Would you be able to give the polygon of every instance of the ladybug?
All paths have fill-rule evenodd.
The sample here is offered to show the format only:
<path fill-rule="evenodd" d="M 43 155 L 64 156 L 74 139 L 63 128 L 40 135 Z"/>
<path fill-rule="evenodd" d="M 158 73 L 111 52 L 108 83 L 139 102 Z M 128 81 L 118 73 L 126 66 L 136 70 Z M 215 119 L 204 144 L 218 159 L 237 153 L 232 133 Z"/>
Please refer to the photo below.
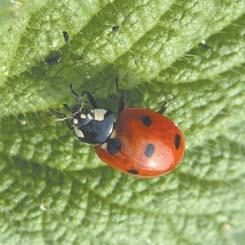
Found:
<path fill-rule="evenodd" d="M 95 150 L 100 159 L 112 167 L 120 171 L 125 173 L 143 177 L 153 177 L 163 175 L 173 170 L 180 162 L 184 154 L 185 148 L 185 140 L 182 131 L 176 126 L 174 122 L 161 114 L 145 108 L 125 108 L 124 95 L 118 86 L 118 78 L 115 82 L 117 91 L 120 93 L 120 97 L 118 109 L 118 118 L 116 119 L 114 113 L 109 110 L 99 108 L 93 96 L 87 91 L 83 92 L 81 96 L 76 93 L 71 86 L 71 92 L 79 103 L 72 110 L 67 104 L 63 105 L 71 112 L 71 116 L 66 118 L 69 126 L 74 132 L 80 141 L 90 144 L 95 145 Z M 86 96 L 88 103 L 83 102 Z"/>

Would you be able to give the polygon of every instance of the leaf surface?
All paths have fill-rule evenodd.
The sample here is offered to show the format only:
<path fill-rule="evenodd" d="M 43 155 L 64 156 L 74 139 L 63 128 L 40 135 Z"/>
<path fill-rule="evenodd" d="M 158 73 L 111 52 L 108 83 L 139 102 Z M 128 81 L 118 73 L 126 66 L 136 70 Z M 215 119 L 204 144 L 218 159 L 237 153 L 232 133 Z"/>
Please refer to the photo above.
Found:
<path fill-rule="evenodd" d="M 125 1 L 101 0 L 79 1 L 75 0 L 49 1 L 4 1 L 0 3 L 0 177 L 0 244 L 168 244 L 234 244 L 231 233 L 245 228 L 245 188 L 244 142 L 245 76 L 245 10 L 244 1 L 214 1 L 180 0 L 156 1 L 144 0 Z M 186 155 L 180 167 L 172 173 L 156 179 L 138 179 L 118 173 L 100 161 L 90 146 L 80 143 L 64 123 L 58 123 L 50 114 L 50 110 L 60 110 L 63 103 L 74 103 L 68 87 L 71 82 L 78 91 L 89 90 L 95 95 L 101 105 L 116 111 L 118 99 L 113 83 L 117 73 L 121 80 L 120 85 L 125 91 L 128 106 L 139 106 L 160 110 L 166 100 L 168 104 L 166 115 L 174 120 L 184 131 L 187 144 Z M 63 30 L 69 34 L 69 42 L 64 41 Z"/>

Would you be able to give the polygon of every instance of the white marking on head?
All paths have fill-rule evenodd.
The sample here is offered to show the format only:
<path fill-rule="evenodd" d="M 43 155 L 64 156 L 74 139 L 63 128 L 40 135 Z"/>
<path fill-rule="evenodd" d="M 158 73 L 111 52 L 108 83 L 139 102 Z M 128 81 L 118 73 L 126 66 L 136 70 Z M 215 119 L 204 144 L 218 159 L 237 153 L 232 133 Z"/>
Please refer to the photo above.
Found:
<path fill-rule="evenodd" d="M 89 119 L 93 119 L 92 115 L 90 114 L 87 115 Z"/>
<path fill-rule="evenodd" d="M 107 143 L 105 143 L 100 146 L 103 150 L 105 150 L 107 149 Z"/>
<path fill-rule="evenodd" d="M 87 118 L 86 117 L 86 115 L 84 114 L 80 114 L 80 118 L 83 119 Z"/>
<path fill-rule="evenodd" d="M 110 137 L 111 138 L 116 138 L 116 130 L 114 129 Z"/>
<path fill-rule="evenodd" d="M 75 127 L 74 130 L 75 133 L 77 137 L 82 138 L 84 138 L 84 134 L 83 134 L 82 130 L 79 129 Z"/>
<path fill-rule="evenodd" d="M 94 119 L 98 121 L 100 121 L 104 120 L 105 115 L 107 112 L 107 110 L 103 109 L 94 109 Z"/>
<path fill-rule="evenodd" d="M 78 119 L 76 118 L 73 119 L 73 124 L 77 125 L 78 123 Z"/>

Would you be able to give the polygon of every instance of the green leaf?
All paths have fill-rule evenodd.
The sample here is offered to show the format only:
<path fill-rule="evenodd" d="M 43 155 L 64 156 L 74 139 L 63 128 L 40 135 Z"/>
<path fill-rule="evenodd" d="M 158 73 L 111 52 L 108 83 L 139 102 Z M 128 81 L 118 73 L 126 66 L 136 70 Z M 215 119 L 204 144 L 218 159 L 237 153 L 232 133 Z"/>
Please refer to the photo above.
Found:
<path fill-rule="evenodd" d="M 0 198 L 0 243 L 9 245 L 16 244 L 207 244 L 235 244 L 231 235 L 245 229 L 245 167 L 244 163 L 245 147 L 244 141 L 245 69 L 245 14 L 244 1 L 219 1 L 175 0 L 161 1 L 141 0 L 125 1 L 101 0 L 79 1 L 75 0 L 35 1 L 4 1 L 0 3 Z M 117 73 L 122 81 L 120 85 L 125 91 L 128 106 L 146 107 L 158 110 L 168 101 L 167 116 L 176 121 L 185 133 L 187 145 L 185 157 L 178 170 L 163 177 L 152 179 L 140 179 L 124 175 L 112 169 L 99 160 L 92 147 L 81 143 L 63 123 L 56 120 L 49 112 L 54 109 L 60 110 L 63 103 L 73 103 L 68 86 L 72 82 L 77 91 L 90 90 L 95 95 L 101 105 L 116 111 L 118 99 L 113 83 Z M 67 44 L 64 40 L 63 30 L 71 36 Z"/>

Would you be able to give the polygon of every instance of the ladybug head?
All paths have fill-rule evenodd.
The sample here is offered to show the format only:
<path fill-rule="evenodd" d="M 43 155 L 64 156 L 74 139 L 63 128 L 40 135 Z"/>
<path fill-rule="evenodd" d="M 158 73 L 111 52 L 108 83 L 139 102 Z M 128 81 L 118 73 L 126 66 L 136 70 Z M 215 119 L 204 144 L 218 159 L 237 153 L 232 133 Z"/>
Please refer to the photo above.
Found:
<path fill-rule="evenodd" d="M 70 117 L 69 121 L 73 128 L 74 127 L 80 127 L 87 124 L 92 120 L 94 119 L 94 110 L 83 106 L 81 105 L 76 105 L 72 110 L 71 119 Z"/>
<path fill-rule="evenodd" d="M 70 120 L 70 124 L 76 136 L 82 141 L 86 143 L 93 144 L 100 144 L 105 142 L 110 136 L 113 130 L 114 126 L 114 115 L 112 112 L 105 109 L 100 109 L 96 108 L 91 110 L 85 109 L 81 109 L 76 112 L 72 114 L 72 118 Z"/>
<path fill-rule="evenodd" d="M 82 96 L 78 96 L 72 89 L 72 91 L 76 98 L 78 102 L 75 106 L 71 108 L 66 104 L 65 107 L 71 114 L 67 117 L 67 121 L 69 126 L 74 132 L 77 137 L 82 141 L 86 143 L 93 144 L 99 144 L 103 143 L 108 140 L 113 131 L 114 125 L 114 116 L 113 112 L 105 109 L 101 109 L 97 107 L 96 102 L 92 95 L 88 92 L 82 92 Z M 86 96 L 88 100 L 88 103 L 85 99 L 84 96 Z"/>

